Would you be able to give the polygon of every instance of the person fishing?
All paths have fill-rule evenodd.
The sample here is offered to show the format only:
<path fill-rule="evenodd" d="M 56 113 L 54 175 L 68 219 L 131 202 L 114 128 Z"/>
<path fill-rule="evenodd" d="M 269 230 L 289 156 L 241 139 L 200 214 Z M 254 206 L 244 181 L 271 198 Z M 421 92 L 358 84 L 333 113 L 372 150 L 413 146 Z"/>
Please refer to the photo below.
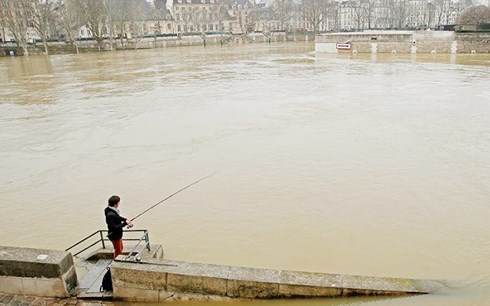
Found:
<path fill-rule="evenodd" d="M 170 195 L 165 198 L 157 203 L 148 208 L 136 216 L 130 219 L 122 217 L 119 212 L 118 208 L 120 204 L 120 197 L 116 195 L 111 196 L 108 201 L 108 206 L 104 210 L 106 218 L 106 222 L 108 227 L 108 237 L 111 241 L 114 247 L 114 259 L 122 253 L 123 247 L 122 237 L 123 235 L 123 227 L 127 225 L 130 229 L 133 225 L 132 221 L 133 221 L 146 213 L 169 199 L 175 195 L 196 184 L 216 174 L 217 173 L 213 173 L 198 180 L 184 187 Z"/>
<path fill-rule="evenodd" d="M 108 207 L 106 207 L 104 211 L 107 225 L 108 229 L 108 239 L 112 242 L 114 249 L 114 259 L 123 252 L 123 243 L 122 239 L 123 233 L 123 229 L 126 225 L 129 228 L 133 227 L 132 221 L 128 219 L 121 216 L 119 211 L 120 201 L 120 196 L 114 195 L 109 198 L 108 203 Z"/>

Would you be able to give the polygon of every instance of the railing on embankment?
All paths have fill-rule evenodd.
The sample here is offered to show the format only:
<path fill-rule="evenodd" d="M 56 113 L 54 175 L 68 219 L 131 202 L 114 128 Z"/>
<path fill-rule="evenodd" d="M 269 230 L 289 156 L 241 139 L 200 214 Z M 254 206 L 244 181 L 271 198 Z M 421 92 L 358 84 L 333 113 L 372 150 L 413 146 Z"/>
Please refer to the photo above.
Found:
<path fill-rule="evenodd" d="M 108 249 L 107 245 L 110 240 L 107 237 L 108 230 L 97 230 L 66 249 L 64 250 L 67 252 L 71 252 L 73 256 L 77 256 L 90 249 L 100 244 L 101 249 Z M 145 229 L 140 230 L 124 230 L 125 235 L 126 236 L 122 238 L 124 242 L 136 242 L 131 251 L 124 253 L 128 253 L 128 257 L 133 256 L 136 258 L 140 256 L 141 252 L 146 249 L 146 250 L 150 251 L 150 244 L 148 231 Z M 139 232 L 142 235 L 136 236 Z"/>

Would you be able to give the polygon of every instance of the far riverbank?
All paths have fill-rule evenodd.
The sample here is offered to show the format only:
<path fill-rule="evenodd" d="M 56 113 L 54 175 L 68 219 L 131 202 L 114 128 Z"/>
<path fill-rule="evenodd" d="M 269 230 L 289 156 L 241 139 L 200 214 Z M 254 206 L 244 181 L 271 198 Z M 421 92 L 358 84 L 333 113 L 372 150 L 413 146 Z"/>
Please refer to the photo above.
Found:
<path fill-rule="evenodd" d="M 48 54 L 65 54 L 108 51 L 121 50 L 126 50 L 149 49 L 194 46 L 221 45 L 240 45 L 258 43 L 268 43 L 304 41 L 313 41 L 314 37 L 313 33 L 301 32 L 294 32 L 290 33 L 282 32 L 272 32 L 270 33 L 252 33 L 241 35 L 235 35 L 226 33 L 220 34 L 200 35 L 196 34 L 167 36 L 159 36 L 130 39 L 120 39 L 104 40 L 99 43 L 93 40 L 76 41 L 73 45 L 66 42 L 52 42 L 48 43 Z M 18 47 L 13 43 L 8 45 L 0 46 L 0 57 L 9 56 L 23 56 L 25 53 L 22 47 Z M 27 52 L 31 55 L 45 55 L 46 53 L 42 43 L 27 46 Z"/>

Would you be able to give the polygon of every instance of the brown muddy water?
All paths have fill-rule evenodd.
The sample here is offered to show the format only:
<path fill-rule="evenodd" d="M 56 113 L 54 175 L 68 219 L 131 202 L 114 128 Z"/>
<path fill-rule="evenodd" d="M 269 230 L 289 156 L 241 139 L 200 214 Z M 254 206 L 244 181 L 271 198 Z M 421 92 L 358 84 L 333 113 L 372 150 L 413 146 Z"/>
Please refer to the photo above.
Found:
<path fill-rule="evenodd" d="M 105 228 L 103 212 L 108 197 L 115 193 L 122 197 L 121 213 L 131 218 L 189 183 L 214 172 L 219 173 L 177 195 L 136 220 L 136 229 L 149 229 L 151 242 L 164 244 L 167 259 L 278 269 L 364 275 L 436 279 L 446 280 L 447 288 L 435 294 L 398 299 L 348 299 L 236 302 L 232 305 L 274 306 L 279 305 L 490 305 L 490 55 L 315 55 L 312 44 L 292 43 L 286 44 L 182 48 L 23 58 L 0 58 L 0 187 L 1 245 L 63 249 L 92 232 Z"/>

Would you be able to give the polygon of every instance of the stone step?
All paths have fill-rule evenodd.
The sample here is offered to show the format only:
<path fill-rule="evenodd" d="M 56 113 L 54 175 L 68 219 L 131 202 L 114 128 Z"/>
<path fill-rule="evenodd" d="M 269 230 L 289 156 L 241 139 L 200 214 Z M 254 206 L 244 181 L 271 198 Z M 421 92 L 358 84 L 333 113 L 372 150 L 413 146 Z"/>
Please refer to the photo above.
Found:
<path fill-rule="evenodd" d="M 90 292 L 95 290 L 95 287 L 97 287 L 97 292 L 99 292 L 100 284 L 101 286 L 103 276 L 106 272 L 108 267 L 113 260 L 107 259 L 99 259 L 96 263 L 87 273 L 83 279 L 80 283 L 79 288 L 82 291 Z"/>
<path fill-rule="evenodd" d="M 88 271 L 80 282 L 79 288 L 79 292 L 76 298 L 83 299 L 111 300 L 112 300 L 113 296 L 112 291 L 108 292 L 100 292 L 100 289 L 102 282 L 103 277 L 107 271 L 107 269 L 110 265 L 113 260 L 109 259 L 99 259 L 95 264 L 86 262 L 89 267 L 90 267 Z"/>
<path fill-rule="evenodd" d="M 76 298 L 85 299 L 94 299 L 109 300 L 113 297 L 112 292 L 100 292 L 103 277 L 113 261 L 113 248 L 101 248 L 90 255 L 87 259 L 77 258 L 76 263 L 77 274 L 79 275 L 79 293 Z M 154 261 L 159 261 L 163 260 L 163 249 L 162 245 L 150 245 L 150 250 L 144 249 L 139 256 L 142 261 L 146 261 L 150 259 Z M 126 259 L 130 252 L 122 252 L 124 253 L 117 258 L 120 259 L 125 259 L 129 261 L 133 261 L 136 259 L 131 256 Z M 124 248 L 132 252 L 134 246 L 129 245 Z M 134 256 L 137 254 L 130 254 Z"/>

